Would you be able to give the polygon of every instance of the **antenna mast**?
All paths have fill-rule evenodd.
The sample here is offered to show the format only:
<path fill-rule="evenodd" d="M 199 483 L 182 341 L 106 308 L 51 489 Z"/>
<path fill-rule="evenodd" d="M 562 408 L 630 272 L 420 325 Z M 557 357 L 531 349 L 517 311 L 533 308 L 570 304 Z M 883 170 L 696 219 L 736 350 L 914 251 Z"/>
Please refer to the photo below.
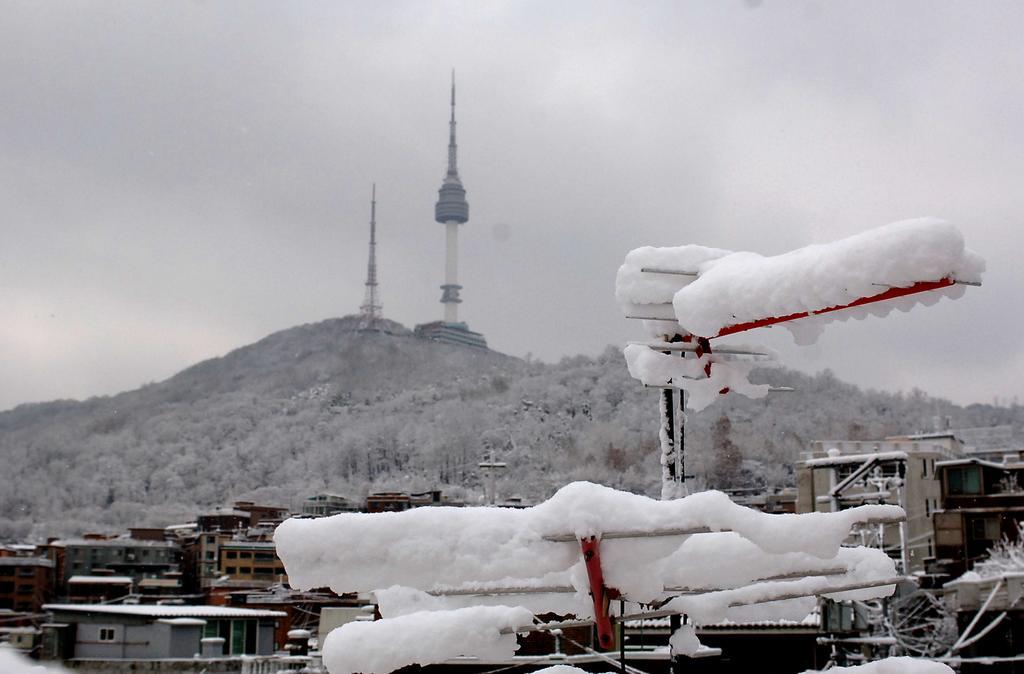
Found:
<path fill-rule="evenodd" d="M 376 227 L 375 216 L 376 204 L 374 183 L 372 188 L 370 226 L 369 253 L 365 294 L 363 303 L 360 308 L 360 330 L 378 330 L 382 307 L 379 301 L 376 259 Z"/>

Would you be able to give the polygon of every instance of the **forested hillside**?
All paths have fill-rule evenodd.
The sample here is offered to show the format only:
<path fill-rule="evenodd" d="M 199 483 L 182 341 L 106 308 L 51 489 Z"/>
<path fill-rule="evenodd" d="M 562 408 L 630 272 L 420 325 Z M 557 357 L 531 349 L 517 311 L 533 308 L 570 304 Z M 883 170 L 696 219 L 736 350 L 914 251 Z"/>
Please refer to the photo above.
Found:
<path fill-rule="evenodd" d="M 476 465 L 489 451 L 509 465 L 497 481 L 500 494 L 541 500 L 569 480 L 586 479 L 653 495 L 658 494 L 657 393 L 629 379 L 620 350 L 611 346 L 597 358 L 579 356 L 548 364 L 418 340 L 397 324 L 390 324 L 391 334 L 357 333 L 354 319 L 344 318 L 288 329 L 218 358 L 202 362 L 167 380 L 115 396 L 21 406 L 0 414 L 0 538 L 70 534 L 87 530 L 114 530 L 130 524 L 166 525 L 193 516 L 198 509 L 245 497 L 297 508 L 306 496 L 326 489 L 359 498 L 370 490 L 439 488 L 473 503 L 482 499 L 482 478 Z M 731 395 L 690 418 L 686 428 L 687 472 L 714 486 L 783 485 L 791 482 L 793 462 L 811 439 L 876 437 L 931 428 L 935 417 L 949 417 L 955 427 L 1013 423 L 1021 433 L 1022 407 L 956 406 L 917 391 L 906 394 L 864 392 L 825 373 L 811 377 L 782 368 L 760 371 L 760 379 L 797 390 L 754 401 Z M 714 471 L 713 446 L 733 445 L 743 458 L 742 471 Z"/>

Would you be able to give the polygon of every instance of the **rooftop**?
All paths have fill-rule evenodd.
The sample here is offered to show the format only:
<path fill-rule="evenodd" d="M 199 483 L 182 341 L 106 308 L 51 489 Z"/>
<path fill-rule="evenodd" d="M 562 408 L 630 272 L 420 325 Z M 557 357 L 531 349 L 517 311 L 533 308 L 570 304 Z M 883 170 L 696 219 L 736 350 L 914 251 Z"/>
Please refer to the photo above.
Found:
<path fill-rule="evenodd" d="M 15 556 L 11 557 L 0 557 L 0 566 L 37 566 L 51 568 L 54 566 L 53 561 L 46 558 L 38 557 L 24 557 Z"/>
<path fill-rule="evenodd" d="M 70 547 L 74 546 L 91 547 L 138 547 L 161 548 L 177 548 L 178 544 L 174 542 L 132 539 L 125 537 L 126 538 L 104 539 L 91 539 L 79 538 L 63 539 L 54 541 L 50 544 L 55 547 Z"/>
<path fill-rule="evenodd" d="M 803 465 L 814 467 L 817 466 L 828 466 L 852 463 L 862 463 L 871 460 L 905 460 L 909 457 L 905 452 L 895 451 L 888 452 L 878 452 L 859 454 L 847 454 L 849 455 L 838 454 L 830 456 L 802 460 Z"/>
<path fill-rule="evenodd" d="M 81 613 L 156 618 L 211 618 L 215 619 L 246 618 L 269 618 L 286 617 L 286 613 L 281 611 L 248 609 L 218 606 L 194 605 L 120 605 L 98 604 L 45 604 L 42 609 L 49 612 Z"/>
<path fill-rule="evenodd" d="M 124 576 L 104 576 L 82 575 L 74 575 L 69 578 L 67 582 L 71 584 L 132 584 L 134 580 L 130 577 Z"/>

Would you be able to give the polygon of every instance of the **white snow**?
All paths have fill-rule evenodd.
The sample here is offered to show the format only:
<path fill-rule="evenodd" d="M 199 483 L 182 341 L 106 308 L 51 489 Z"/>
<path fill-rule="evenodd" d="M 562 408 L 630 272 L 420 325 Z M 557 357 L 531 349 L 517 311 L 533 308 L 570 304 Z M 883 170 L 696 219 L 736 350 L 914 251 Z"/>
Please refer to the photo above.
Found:
<path fill-rule="evenodd" d="M 581 481 L 564 487 L 546 502 L 528 509 L 476 508 L 422 508 L 396 513 L 344 513 L 329 518 L 288 520 L 274 533 L 276 546 L 295 589 L 328 586 L 338 592 L 375 590 L 383 621 L 353 623 L 333 632 L 325 644 L 325 661 L 332 673 L 387 671 L 406 664 L 439 662 L 460 655 L 509 656 L 516 640 L 510 635 L 499 636 L 499 630 L 529 625 L 533 615 L 547 613 L 593 619 L 588 579 L 576 537 L 600 536 L 601 563 L 606 585 L 620 590 L 631 603 L 673 598 L 667 606 L 686 612 L 696 624 L 732 620 L 802 618 L 814 607 L 814 597 L 840 585 L 877 583 L 895 576 L 893 561 L 881 550 L 840 547 L 853 525 L 866 519 L 901 517 L 904 511 L 896 506 L 863 506 L 839 512 L 773 515 L 738 506 L 720 492 L 703 492 L 673 501 L 661 501 Z M 686 535 L 618 537 L 620 533 L 705 529 L 710 532 Z M 871 598 L 891 594 L 892 586 L 864 589 L 848 596 Z M 492 592 L 499 589 L 516 593 L 485 596 L 453 591 Z M 545 540 L 545 536 L 567 536 L 567 541 Z M 811 573 L 810 578 L 777 578 Z"/>
<path fill-rule="evenodd" d="M 953 674 L 953 670 L 943 663 L 906 657 L 892 657 L 856 666 L 846 667 L 835 667 L 827 670 L 828 674 Z M 809 670 L 803 674 L 817 674 L 816 672 Z"/>
<path fill-rule="evenodd" d="M 908 456 L 906 452 L 898 451 L 891 451 L 887 452 L 878 452 L 855 454 L 839 454 L 816 458 L 806 459 L 801 463 L 809 467 L 824 467 L 856 463 L 862 463 L 872 460 L 886 461 L 893 460 L 907 460 Z M 942 462 L 936 462 L 937 466 Z"/>
<path fill-rule="evenodd" d="M 938 281 L 945 278 L 972 283 L 980 283 L 985 264 L 981 257 L 966 248 L 958 228 L 937 219 L 924 218 L 897 222 L 827 244 L 815 244 L 776 256 L 764 256 L 749 252 L 734 253 L 692 245 L 672 248 L 639 248 L 629 253 L 616 278 L 616 297 L 627 313 L 648 316 L 655 306 L 671 301 L 678 326 L 668 331 L 663 323 L 653 325 L 664 333 L 683 331 L 712 338 L 727 326 L 773 317 L 818 311 L 882 293 L 890 287 L 908 287 L 919 281 Z M 785 324 L 796 332 L 798 341 L 812 339 L 824 321 L 888 313 L 893 308 L 908 310 L 917 303 L 932 303 L 942 296 L 957 297 L 963 293 L 963 286 L 952 287 Z M 698 277 L 639 272 L 642 267 L 656 267 L 698 272 Z"/>
<path fill-rule="evenodd" d="M 532 674 L 590 674 L 590 673 L 579 668 L 567 665 L 557 665 L 533 671 Z"/>
<path fill-rule="evenodd" d="M 749 373 L 755 368 L 764 366 L 762 362 L 725 359 L 713 354 L 704 354 L 700 358 L 690 357 L 682 358 L 677 354 L 668 354 L 656 351 L 644 345 L 630 344 L 624 350 L 628 370 L 632 376 L 648 386 L 662 386 L 670 384 L 689 393 L 686 403 L 689 408 L 699 411 L 716 401 L 724 389 L 756 399 L 767 396 L 770 386 L 749 383 Z M 708 362 L 712 363 L 710 378 L 706 375 L 704 367 Z"/>
<path fill-rule="evenodd" d="M 58 666 L 49 664 L 45 666 L 38 664 L 22 655 L 15 649 L 9 648 L 0 643 L 0 671 L 4 674 L 64 674 L 68 671 Z"/>
<path fill-rule="evenodd" d="M 686 624 L 679 627 L 671 636 L 669 640 L 669 644 L 673 655 L 691 655 L 697 652 L 700 648 L 701 644 L 695 633 L 695 627 L 691 624 Z"/>
<path fill-rule="evenodd" d="M 544 535 L 590 536 L 612 531 L 651 531 L 668 528 L 732 529 L 769 554 L 800 552 L 823 559 L 835 558 L 853 523 L 872 517 L 895 517 L 904 513 L 899 507 L 870 505 L 832 513 L 769 515 L 733 504 L 722 492 L 710 491 L 671 501 L 660 501 L 586 482 L 576 482 L 562 488 L 548 501 L 527 509 L 432 507 L 393 513 L 346 513 L 327 518 L 287 520 L 275 532 L 277 551 L 284 562 L 293 588 L 301 589 L 328 586 L 338 592 L 368 591 L 398 585 L 427 590 L 440 586 L 458 586 L 467 581 L 481 582 L 523 579 L 526 585 L 548 575 L 581 567 L 578 543 L 544 541 Z M 661 572 L 656 567 L 684 543 L 683 536 L 604 540 L 601 549 L 606 580 L 639 602 L 660 593 Z M 756 571 L 763 565 L 755 558 L 749 562 Z"/>
<path fill-rule="evenodd" d="M 533 613 L 525 608 L 502 606 L 478 606 L 449 611 L 422 611 L 381 621 L 357 621 L 344 624 L 329 633 L 323 647 L 323 662 L 332 674 L 384 674 L 410 664 L 429 665 L 460 656 L 474 656 L 486 660 L 501 660 L 512 656 L 518 647 L 514 628 L 533 624 Z"/>

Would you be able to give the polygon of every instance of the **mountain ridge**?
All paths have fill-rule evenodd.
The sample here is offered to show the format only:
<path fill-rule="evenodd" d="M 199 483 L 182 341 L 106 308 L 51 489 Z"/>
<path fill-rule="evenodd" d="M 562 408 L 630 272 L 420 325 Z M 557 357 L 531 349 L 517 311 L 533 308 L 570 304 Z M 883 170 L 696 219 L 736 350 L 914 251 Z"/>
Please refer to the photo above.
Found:
<path fill-rule="evenodd" d="M 163 381 L 111 396 L 22 405 L 0 413 L 0 455 L 9 469 L 0 474 L 0 538 L 57 535 L 135 525 L 167 524 L 191 518 L 196 511 L 237 498 L 254 498 L 297 508 L 305 497 L 326 489 L 358 498 L 375 489 L 439 489 L 474 503 L 482 498 L 482 478 L 475 464 L 489 453 L 510 466 L 498 480 L 500 492 L 540 500 L 571 479 L 588 479 L 654 496 L 658 490 L 657 394 L 628 377 L 620 349 L 610 347 L 596 357 L 574 356 L 549 365 L 488 351 L 424 341 L 396 323 L 385 323 L 386 333 L 359 333 L 357 316 L 295 326 L 189 367 Z M 927 429 L 935 417 L 949 417 L 958 427 L 1011 423 L 1020 439 L 1021 407 L 957 406 L 915 390 L 907 395 L 861 390 L 826 372 L 808 376 L 781 367 L 758 371 L 758 379 L 798 390 L 755 401 L 728 395 L 701 414 L 689 414 L 686 429 L 687 467 L 704 484 L 714 458 L 712 425 L 725 415 L 730 420 L 729 437 L 745 457 L 744 470 L 731 478 L 741 485 L 779 487 L 791 481 L 791 464 L 813 438 L 863 439 Z"/>

